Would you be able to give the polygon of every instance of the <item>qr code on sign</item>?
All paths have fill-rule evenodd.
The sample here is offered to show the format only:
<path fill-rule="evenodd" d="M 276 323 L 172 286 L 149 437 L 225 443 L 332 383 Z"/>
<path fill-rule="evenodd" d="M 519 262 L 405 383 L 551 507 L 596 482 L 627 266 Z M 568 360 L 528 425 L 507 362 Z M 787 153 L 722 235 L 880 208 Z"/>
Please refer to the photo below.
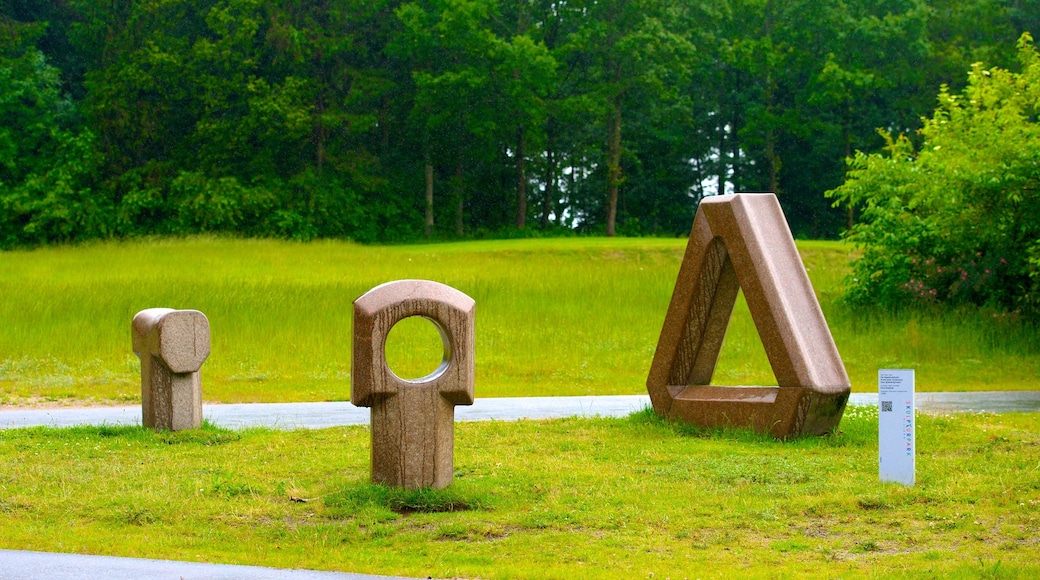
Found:
<path fill-rule="evenodd" d="M 880 404 L 881 408 L 879 409 L 883 412 L 893 412 L 893 401 L 881 401 Z"/>

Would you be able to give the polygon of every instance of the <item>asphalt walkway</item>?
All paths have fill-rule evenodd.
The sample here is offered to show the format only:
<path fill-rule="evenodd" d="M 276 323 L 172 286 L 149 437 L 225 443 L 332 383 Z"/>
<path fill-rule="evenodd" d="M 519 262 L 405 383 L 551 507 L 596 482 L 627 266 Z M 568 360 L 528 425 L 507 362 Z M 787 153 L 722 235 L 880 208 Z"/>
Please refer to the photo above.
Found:
<path fill-rule="evenodd" d="M 115 557 L 0 550 L 0 580 L 72 579 L 77 580 L 158 580 L 196 579 L 377 580 L 395 577 L 198 563 Z M 649 406 L 649 397 L 644 395 L 615 396 L 505 398 L 479 398 L 473 406 L 456 406 L 456 421 L 500 420 L 505 421 L 573 416 L 626 416 Z M 369 410 L 345 402 L 322 403 L 232 404 L 206 404 L 203 415 L 217 425 L 233 428 L 260 426 L 282 429 L 318 428 L 369 423 Z M 140 405 L 124 407 L 63 408 L 0 411 L 0 428 L 18 428 L 38 426 L 111 425 L 140 425 Z M 1040 411 L 1040 391 L 1018 391 L 1014 392 L 916 393 L 916 404 L 921 411 L 938 413 Z M 877 405 L 877 393 L 853 393 L 849 405 Z"/>
<path fill-rule="evenodd" d="M 103 556 L 0 550 L 0 580 L 345 580 L 406 580 L 401 577 L 366 575 L 347 573 L 293 570 L 248 566 L 227 565 Z"/>
<path fill-rule="evenodd" d="M 651 405 L 647 395 L 620 395 L 613 396 L 530 397 L 526 398 L 478 398 L 473 405 L 455 407 L 456 420 L 465 421 L 537 419 L 572 416 L 596 416 L 613 417 L 626 416 Z M 205 418 L 220 426 L 234 428 L 260 426 L 279 429 L 322 428 L 337 426 L 367 424 L 369 420 L 369 409 L 356 407 L 348 402 L 317 402 L 312 403 L 206 404 L 203 408 Z M 0 428 L 43 426 L 61 427 L 79 425 L 140 425 L 142 411 L 138 405 L 122 407 L 19 409 L 0 411 Z M 1040 391 L 1006 391 L 1002 392 L 916 393 L 917 408 L 924 412 L 985 412 L 1040 411 Z M 852 393 L 849 405 L 877 405 L 877 393 Z"/>

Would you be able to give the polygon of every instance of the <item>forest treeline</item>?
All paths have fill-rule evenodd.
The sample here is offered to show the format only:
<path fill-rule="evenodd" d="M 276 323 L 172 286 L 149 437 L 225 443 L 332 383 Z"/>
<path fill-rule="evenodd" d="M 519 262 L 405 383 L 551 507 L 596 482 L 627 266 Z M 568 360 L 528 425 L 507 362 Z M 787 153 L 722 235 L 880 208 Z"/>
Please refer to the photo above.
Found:
<path fill-rule="evenodd" d="M 103 237 L 216 231 L 295 238 L 346 237 L 363 241 L 576 232 L 668 235 L 686 233 L 700 196 L 720 191 L 776 191 L 797 237 L 834 237 L 857 218 L 855 206 L 834 208 L 824 192 L 842 185 L 848 157 L 884 148 L 878 129 L 912 138 L 934 108 L 941 85 L 964 88 L 972 63 L 1012 67 L 1020 34 L 1040 31 L 1040 3 L 1029 0 L 364 0 L 0 0 L 0 248 Z"/>

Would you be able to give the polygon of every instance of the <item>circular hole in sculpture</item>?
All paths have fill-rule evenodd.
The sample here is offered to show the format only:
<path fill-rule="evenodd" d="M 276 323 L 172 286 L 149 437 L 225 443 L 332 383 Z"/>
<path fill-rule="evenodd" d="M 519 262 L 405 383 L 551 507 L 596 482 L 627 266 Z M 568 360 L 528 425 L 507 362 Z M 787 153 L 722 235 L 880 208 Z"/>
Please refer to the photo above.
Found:
<path fill-rule="evenodd" d="M 411 316 L 401 320 L 393 326 L 387 336 L 384 350 L 386 363 L 392 374 L 399 379 L 410 382 L 424 382 L 432 380 L 441 375 L 447 368 L 451 355 L 449 342 L 444 332 L 433 320 L 420 316 Z"/>

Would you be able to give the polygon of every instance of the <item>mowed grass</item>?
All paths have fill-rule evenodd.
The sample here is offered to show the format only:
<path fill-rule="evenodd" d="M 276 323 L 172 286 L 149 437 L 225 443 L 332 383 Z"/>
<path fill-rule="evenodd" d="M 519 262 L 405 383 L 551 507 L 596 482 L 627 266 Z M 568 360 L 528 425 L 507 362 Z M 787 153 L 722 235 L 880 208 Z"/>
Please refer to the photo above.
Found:
<path fill-rule="evenodd" d="M 371 247 L 336 241 L 297 243 L 281 241 L 193 238 L 105 243 L 0 253 L 0 404 L 132 403 L 139 400 L 139 364 L 130 347 L 130 322 L 135 312 L 152 307 L 199 309 L 210 318 L 213 352 L 203 368 L 204 399 L 211 402 L 256 402 L 343 400 L 349 398 L 352 300 L 379 284 L 396 279 L 421 278 L 447 283 L 477 300 L 477 397 L 644 393 L 647 373 L 681 261 L 686 240 L 576 238 Z M 919 391 L 1040 389 L 1040 342 L 1034 327 L 987 313 L 914 311 L 895 314 L 836 306 L 850 251 L 839 242 L 799 242 L 799 247 L 856 391 L 875 390 L 877 368 L 916 368 Z M 745 304 L 739 302 L 714 382 L 725 385 L 767 385 L 776 383 Z M 442 352 L 435 330 L 425 321 L 416 318 L 394 332 L 387 350 L 393 369 L 403 376 L 416 378 L 435 368 Z"/>
<path fill-rule="evenodd" d="M 646 411 L 627 418 L 465 423 L 455 426 L 455 483 L 446 490 L 403 493 L 369 484 L 369 433 L 365 427 L 291 431 L 203 429 L 195 432 L 156 433 L 137 427 L 44 428 L 0 430 L 0 547 L 8 548 L 346 571 L 438 578 L 836 578 L 840 577 L 1037 578 L 1040 516 L 1040 414 L 918 416 L 917 484 L 912 488 L 877 481 L 877 410 L 852 406 L 835 435 L 783 442 L 738 431 L 702 431 L 665 422 Z"/>

